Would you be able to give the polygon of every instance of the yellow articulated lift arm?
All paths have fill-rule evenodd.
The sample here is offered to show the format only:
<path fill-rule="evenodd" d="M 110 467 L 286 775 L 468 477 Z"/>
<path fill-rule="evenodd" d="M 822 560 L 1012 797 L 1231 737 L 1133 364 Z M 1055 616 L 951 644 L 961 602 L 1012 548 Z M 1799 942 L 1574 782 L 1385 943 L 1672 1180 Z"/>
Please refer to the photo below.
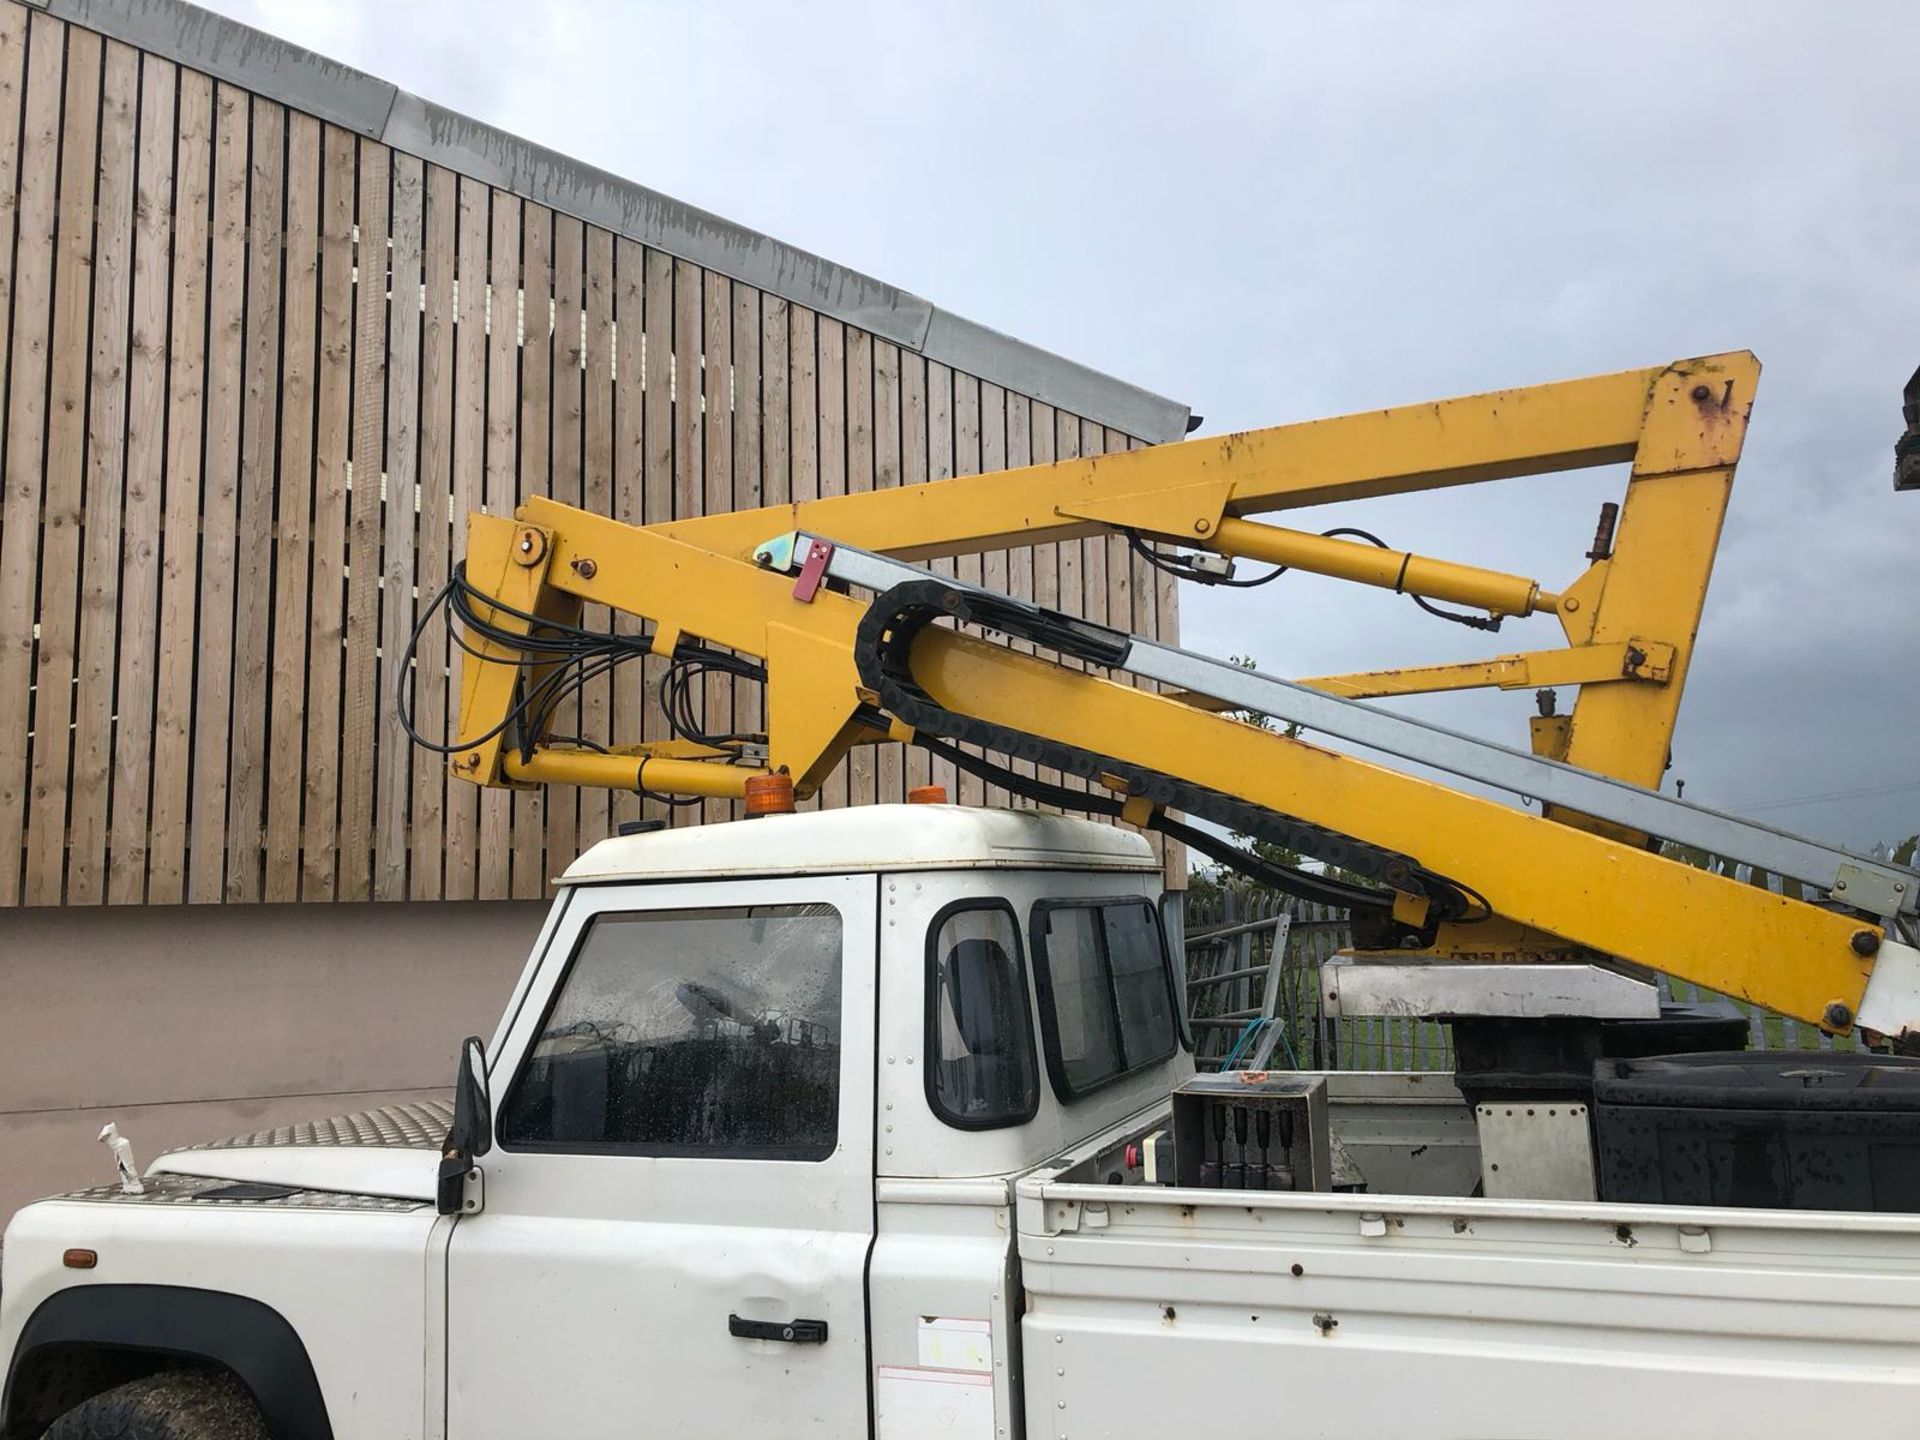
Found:
<path fill-rule="evenodd" d="M 1912 944 L 1920 875 L 1690 804 L 1657 792 L 1759 369 L 1751 354 L 1732 355 L 871 493 L 638 527 L 537 498 L 509 517 L 472 516 L 466 564 L 443 595 L 466 653 L 452 774 L 483 785 L 581 784 L 670 795 L 740 797 L 751 775 L 785 771 L 804 799 L 858 743 L 918 742 L 1030 798 L 1114 815 L 1220 852 L 1220 841 L 1177 817 L 1199 817 L 1331 863 L 1342 876 L 1266 871 L 1270 879 L 1350 904 L 1369 946 L 1428 961 L 1612 961 L 1667 973 L 1835 1030 L 1920 1031 L 1920 953 Z M 910 561 L 1118 532 L 1155 566 L 1205 582 L 1227 579 L 1237 558 L 1398 590 L 1484 628 L 1542 613 L 1558 620 L 1564 643 L 1462 664 L 1283 681 L 928 574 Z M 1631 465 L 1623 501 L 1604 512 L 1584 572 L 1554 591 L 1531 579 L 1388 548 L 1365 532 L 1314 533 L 1252 518 L 1298 507 L 1604 465 Z M 557 701 L 593 675 L 647 654 L 666 662 L 663 694 L 674 739 L 608 750 L 550 736 Z M 1531 752 L 1496 746 L 1364 704 L 1363 697 L 1466 688 L 1579 685 L 1571 714 L 1536 718 Z M 704 734 L 689 698 L 703 669 L 766 681 L 765 734 Z M 1669 859 L 1660 841 L 1700 848 L 1798 883 L 1779 893 Z M 1540 803 L 1540 814 L 1395 768 L 1407 761 Z M 642 635 L 582 630 L 583 604 L 603 605 L 650 623 Z M 1082 777 L 1086 791 L 1029 780 L 1036 767 Z M 1286 729 L 1261 728 L 1222 711 L 1269 715 Z M 1328 748 L 1302 736 L 1328 736 L 1383 760 Z"/>

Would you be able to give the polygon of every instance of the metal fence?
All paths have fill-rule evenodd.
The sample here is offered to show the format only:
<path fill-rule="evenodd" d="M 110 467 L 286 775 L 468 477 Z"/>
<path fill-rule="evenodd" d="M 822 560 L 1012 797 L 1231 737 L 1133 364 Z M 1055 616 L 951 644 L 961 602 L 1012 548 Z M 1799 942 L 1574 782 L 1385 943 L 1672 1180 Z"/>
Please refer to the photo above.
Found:
<path fill-rule="evenodd" d="M 1360 1070 L 1450 1070 L 1454 1062 L 1449 1029 L 1440 1023 L 1397 1017 L 1328 1019 L 1323 1008 L 1318 974 L 1322 963 L 1351 942 L 1346 912 L 1255 886 L 1231 883 L 1194 888 L 1186 898 L 1186 984 L 1197 1059 L 1202 1070 L 1254 1063 L 1293 1068 Z M 1814 1027 L 1737 1000 L 1730 1003 L 1749 1018 L 1752 1049 L 1856 1049 L 1854 1037 L 1830 1037 Z M 1657 982 L 1663 1000 L 1709 1002 L 1726 999 L 1703 988 L 1662 976 Z"/>
<path fill-rule="evenodd" d="M 1297 899 L 1260 887 L 1230 884 L 1189 891 L 1186 919 L 1186 965 L 1189 1006 L 1200 1068 L 1212 1069 L 1253 1056 L 1266 1056 L 1275 1067 L 1363 1070 L 1447 1070 L 1453 1065 L 1449 1036 L 1443 1024 L 1400 1018 L 1328 1019 L 1320 999 L 1319 970 L 1322 963 L 1351 942 L 1346 911 Z"/>

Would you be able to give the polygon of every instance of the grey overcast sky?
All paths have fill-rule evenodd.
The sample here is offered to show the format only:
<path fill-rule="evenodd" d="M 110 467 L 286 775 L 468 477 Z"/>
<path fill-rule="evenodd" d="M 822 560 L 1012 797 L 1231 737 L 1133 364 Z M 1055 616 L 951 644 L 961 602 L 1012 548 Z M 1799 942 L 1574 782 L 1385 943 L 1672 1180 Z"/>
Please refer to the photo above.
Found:
<path fill-rule="evenodd" d="M 947 308 L 1192 404 L 1211 433 L 1750 347 L 1766 367 L 1674 750 L 1690 798 L 1863 847 L 1920 830 L 1920 496 L 1890 490 L 1900 389 L 1920 361 L 1920 5 L 1886 3 L 1504 4 L 791 3 L 673 4 L 213 0 L 215 8 L 482 119 L 924 295 Z M 1484 636 L 1426 619 L 1405 598 L 1293 575 L 1253 593 L 1185 595 L 1185 641 L 1289 675 L 1453 659 L 1555 643 L 1547 618 Z M 1301 523 L 1366 525 L 1398 545 L 1529 574 L 1554 588 L 1579 573 L 1600 501 L 1618 496 L 1620 473 L 1592 472 L 1306 513 Z M 1524 746 L 1530 693 L 1420 700 L 1412 711 Z"/>

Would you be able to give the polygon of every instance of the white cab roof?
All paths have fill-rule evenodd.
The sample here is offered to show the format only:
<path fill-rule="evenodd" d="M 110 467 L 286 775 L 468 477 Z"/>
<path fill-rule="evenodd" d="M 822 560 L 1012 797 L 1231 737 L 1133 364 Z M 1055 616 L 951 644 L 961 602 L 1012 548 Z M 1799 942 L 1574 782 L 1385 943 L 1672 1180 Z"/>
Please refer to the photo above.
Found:
<path fill-rule="evenodd" d="M 1128 831 L 1083 819 L 977 807 L 890 804 L 774 816 L 610 838 L 597 843 L 570 866 L 562 878 L 567 883 L 760 874 L 844 873 L 962 868 L 1057 868 L 1152 871 L 1159 867 L 1145 838 Z"/>

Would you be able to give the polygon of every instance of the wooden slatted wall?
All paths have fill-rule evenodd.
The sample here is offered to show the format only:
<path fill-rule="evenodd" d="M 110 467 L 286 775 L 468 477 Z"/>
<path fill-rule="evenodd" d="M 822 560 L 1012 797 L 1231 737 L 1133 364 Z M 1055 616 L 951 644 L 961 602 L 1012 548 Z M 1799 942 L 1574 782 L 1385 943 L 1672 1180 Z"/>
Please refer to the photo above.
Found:
<path fill-rule="evenodd" d="M 5 483 L 0 535 L 0 905 L 530 897 L 581 847 L 658 805 L 596 793 L 478 794 L 403 740 L 392 714 L 402 684 L 426 733 L 444 731 L 453 673 L 438 629 L 410 676 L 394 667 L 421 609 L 462 555 L 465 514 L 544 494 L 637 522 L 904 484 L 1131 446 L 1129 437 L 923 357 L 829 317 L 11 2 L 0 9 L 0 383 Z M 959 560 L 959 574 L 1150 634 L 1172 633 L 1173 594 L 1113 540 L 1091 540 Z M 590 739 L 629 741 L 666 733 L 652 685 L 626 670 L 588 690 L 564 720 Z M 969 803 L 997 797 L 909 752 L 862 753 L 836 776 L 820 803 L 901 799 L 906 786 L 940 778 Z M 762 697 L 716 680 L 704 695 L 710 720 L 752 724 Z"/>

